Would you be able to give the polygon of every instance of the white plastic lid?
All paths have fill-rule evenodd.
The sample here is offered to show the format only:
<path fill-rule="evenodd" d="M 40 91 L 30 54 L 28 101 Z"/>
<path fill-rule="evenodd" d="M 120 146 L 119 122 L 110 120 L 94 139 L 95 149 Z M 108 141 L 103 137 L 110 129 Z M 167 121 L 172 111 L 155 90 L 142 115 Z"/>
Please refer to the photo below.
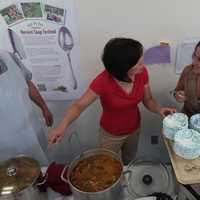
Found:
<path fill-rule="evenodd" d="M 147 160 L 136 160 L 131 162 L 128 166 L 127 171 L 125 172 L 127 175 L 127 185 L 129 194 L 134 198 L 145 197 L 152 194 L 156 192 L 163 193 L 167 193 L 169 189 L 169 175 L 167 170 L 165 166 L 161 163 L 157 161 Z"/>

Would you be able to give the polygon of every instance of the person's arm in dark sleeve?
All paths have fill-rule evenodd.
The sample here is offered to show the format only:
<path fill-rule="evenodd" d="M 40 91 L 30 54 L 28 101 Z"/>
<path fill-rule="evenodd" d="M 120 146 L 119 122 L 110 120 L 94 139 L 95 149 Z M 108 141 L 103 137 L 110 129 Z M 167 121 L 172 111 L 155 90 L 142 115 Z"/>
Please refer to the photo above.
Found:
<path fill-rule="evenodd" d="M 176 87 L 173 94 L 175 99 L 176 99 L 177 102 L 182 103 L 184 102 L 186 98 L 185 95 L 185 90 L 184 92 L 185 86 L 185 78 L 187 74 L 188 70 L 188 67 L 186 67 L 181 74 L 176 86 Z"/>
<path fill-rule="evenodd" d="M 181 74 L 176 86 L 175 91 L 184 90 L 184 82 L 186 74 L 186 73 L 184 70 Z"/>
<path fill-rule="evenodd" d="M 32 81 L 28 80 L 27 82 L 29 90 L 29 96 L 32 101 L 41 108 L 44 118 L 46 122 L 47 127 L 48 126 L 51 126 L 53 123 L 53 116 L 45 102 L 43 98 L 40 94 L 38 90 Z"/>

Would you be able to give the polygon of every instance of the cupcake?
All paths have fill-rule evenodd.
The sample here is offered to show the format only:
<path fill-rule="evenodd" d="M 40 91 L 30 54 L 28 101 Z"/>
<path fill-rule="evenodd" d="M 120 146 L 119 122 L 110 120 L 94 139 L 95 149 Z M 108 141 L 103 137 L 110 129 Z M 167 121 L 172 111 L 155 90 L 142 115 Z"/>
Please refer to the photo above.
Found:
<path fill-rule="evenodd" d="M 190 128 L 191 128 L 199 132 L 200 132 L 200 114 L 194 114 L 196 115 L 192 115 L 190 119 L 190 126 L 189 124 Z"/>
<path fill-rule="evenodd" d="M 178 131 L 177 131 L 174 138 L 174 143 L 173 148 L 175 153 L 181 157 L 182 157 L 185 159 L 193 159 L 197 158 L 200 154 L 200 134 L 196 131 L 192 129 L 183 129 Z"/>
<path fill-rule="evenodd" d="M 170 115 L 169 115 L 164 118 L 163 121 L 163 132 L 164 136 L 168 138 L 169 139 L 174 140 L 174 137 L 177 131 L 183 129 L 188 128 L 188 119 L 187 115 L 186 115 L 182 113 L 175 113 Z"/>

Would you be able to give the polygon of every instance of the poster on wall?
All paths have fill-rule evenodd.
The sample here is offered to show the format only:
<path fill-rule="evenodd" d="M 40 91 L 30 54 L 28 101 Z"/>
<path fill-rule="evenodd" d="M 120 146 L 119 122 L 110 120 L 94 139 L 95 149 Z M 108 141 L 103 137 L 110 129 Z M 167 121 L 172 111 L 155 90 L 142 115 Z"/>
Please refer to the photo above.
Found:
<path fill-rule="evenodd" d="M 175 65 L 176 73 L 181 73 L 185 67 L 186 66 L 192 63 L 192 55 L 195 47 L 198 42 L 199 40 L 200 42 L 200 38 L 192 38 L 190 39 L 186 39 L 181 42 L 177 45 L 176 57 L 176 61 Z"/>
<path fill-rule="evenodd" d="M 0 1 L 0 49 L 2 49 L 14 53 L 18 58 L 32 73 L 33 81 L 43 96 L 47 100 L 68 100 L 77 98 L 81 95 L 83 88 L 80 65 L 78 33 L 77 30 L 74 9 L 73 0 L 7 0 L 5 1 Z"/>

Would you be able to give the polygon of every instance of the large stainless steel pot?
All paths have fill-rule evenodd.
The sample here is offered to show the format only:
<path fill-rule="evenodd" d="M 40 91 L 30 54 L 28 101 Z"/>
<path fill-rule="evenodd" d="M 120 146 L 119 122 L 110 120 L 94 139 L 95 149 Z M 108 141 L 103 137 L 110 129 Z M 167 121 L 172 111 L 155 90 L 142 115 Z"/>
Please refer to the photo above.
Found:
<path fill-rule="evenodd" d="M 121 199 L 122 191 L 122 185 L 123 173 L 123 169 L 122 171 L 120 176 L 116 182 L 108 188 L 102 191 L 96 192 L 85 192 L 81 191 L 78 189 L 71 183 L 70 178 L 71 173 L 76 165 L 77 165 L 77 163 L 86 158 L 93 155 L 104 154 L 109 155 L 119 161 L 121 164 L 122 170 L 123 168 L 123 166 L 122 162 L 119 156 L 115 153 L 105 149 L 92 149 L 94 150 L 89 150 L 83 153 L 79 156 L 74 159 L 70 165 L 68 169 L 68 174 L 67 176 L 68 180 L 65 179 L 63 175 L 65 170 L 63 170 L 62 177 L 62 179 L 66 182 L 68 182 L 72 191 L 74 198 L 74 200 L 119 200 Z"/>
<path fill-rule="evenodd" d="M 36 186 L 36 181 L 40 174 L 40 167 L 37 161 L 31 158 L 24 156 L 19 156 L 8 160 L 1 164 L 0 165 L 0 200 L 35 200 L 39 199 L 39 192 Z"/>

